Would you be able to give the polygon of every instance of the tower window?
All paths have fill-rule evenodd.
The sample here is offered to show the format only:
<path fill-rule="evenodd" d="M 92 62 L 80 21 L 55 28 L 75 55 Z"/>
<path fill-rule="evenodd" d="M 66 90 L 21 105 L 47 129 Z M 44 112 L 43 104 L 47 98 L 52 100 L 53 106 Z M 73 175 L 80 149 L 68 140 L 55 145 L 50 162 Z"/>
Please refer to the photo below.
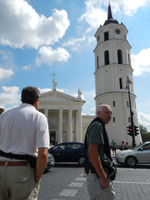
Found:
<path fill-rule="evenodd" d="M 129 101 L 127 101 L 127 107 L 129 107 Z"/>
<path fill-rule="evenodd" d="M 119 81 L 120 89 L 123 89 L 122 82 L 122 78 L 119 78 Z"/>
<path fill-rule="evenodd" d="M 108 65 L 109 63 L 109 51 L 107 49 L 104 53 L 105 65 Z"/>
<path fill-rule="evenodd" d="M 104 35 L 104 41 L 107 41 L 109 38 L 109 32 L 105 32 Z"/>
<path fill-rule="evenodd" d="M 115 101 L 113 101 L 113 107 L 117 106 L 115 105 Z"/>
<path fill-rule="evenodd" d="M 119 49 L 117 52 L 118 56 L 118 64 L 122 64 L 123 63 L 122 60 L 122 50 Z"/>
<path fill-rule="evenodd" d="M 113 122 L 115 122 L 115 117 L 113 117 Z"/>
<path fill-rule="evenodd" d="M 99 57 L 97 55 L 97 68 L 99 68 Z"/>

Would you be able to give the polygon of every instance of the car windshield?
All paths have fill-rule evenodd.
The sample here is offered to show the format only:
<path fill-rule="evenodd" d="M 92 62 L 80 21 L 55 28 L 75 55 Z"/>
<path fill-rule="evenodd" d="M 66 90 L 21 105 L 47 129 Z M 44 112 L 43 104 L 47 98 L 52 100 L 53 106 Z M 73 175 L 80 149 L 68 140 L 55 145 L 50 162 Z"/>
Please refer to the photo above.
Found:
<path fill-rule="evenodd" d="M 140 147 L 141 146 L 142 146 L 147 143 L 142 143 L 144 144 L 139 144 L 139 145 L 133 148 L 133 150 L 134 150 Z"/>

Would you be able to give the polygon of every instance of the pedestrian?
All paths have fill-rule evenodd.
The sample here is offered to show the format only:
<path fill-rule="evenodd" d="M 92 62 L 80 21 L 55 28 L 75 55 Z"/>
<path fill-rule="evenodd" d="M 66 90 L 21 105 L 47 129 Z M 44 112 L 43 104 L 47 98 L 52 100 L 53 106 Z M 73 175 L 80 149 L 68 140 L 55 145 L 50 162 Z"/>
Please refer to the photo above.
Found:
<path fill-rule="evenodd" d="M 112 150 L 114 157 L 116 154 L 116 149 L 117 145 L 114 141 L 114 139 L 113 139 L 111 144 Z"/>
<path fill-rule="evenodd" d="M 123 151 L 124 147 L 124 142 L 123 140 L 120 146 L 120 150 Z"/>
<path fill-rule="evenodd" d="M 126 150 L 130 147 L 128 147 L 128 143 L 127 141 L 124 147 L 124 150 Z"/>
<path fill-rule="evenodd" d="M 5 109 L 4 108 L 0 108 L 0 115 L 5 112 Z"/>
<path fill-rule="evenodd" d="M 112 163 L 112 160 L 110 152 L 110 147 L 107 133 L 105 127 L 105 125 L 109 123 L 112 117 L 112 110 L 109 105 L 103 104 L 97 107 L 96 113 L 97 117 L 92 121 L 87 130 L 85 138 L 85 146 L 87 146 L 89 159 L 89 168 L 87 176 L 87 187 L 90 198 L 90 200 L 115 200 L 115 192 L 112 181 L 109 178 L 109 168 Z"/>
<path fill-rule="evenodd" d="M 5 200 L 9 199 L 14 200 L 32 200 L 37 200 L 40 182 L 41 177 L 45 169 L 47 163 L 49 143 L 49 132 L 47 119 L 44 114 L 38 111 L 40 93 L 38 89 L 30 86 L 26 87 L 22 90 L 21 98 L 22 104 L 14 108 L 7 111 L 1 115 L 0 120 L 0 200 Z"/>

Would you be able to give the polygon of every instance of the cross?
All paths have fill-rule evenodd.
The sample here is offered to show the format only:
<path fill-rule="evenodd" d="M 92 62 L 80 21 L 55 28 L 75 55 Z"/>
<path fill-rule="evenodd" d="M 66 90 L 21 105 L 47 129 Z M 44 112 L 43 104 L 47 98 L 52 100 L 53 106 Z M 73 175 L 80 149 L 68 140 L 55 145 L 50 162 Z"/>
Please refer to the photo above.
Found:
<path fill-rule="evenodd" d="M 54 76 L 56 76 L 58 75 L 53 72 L 54 73 L 50 75 L 53 75 L 53 79 L 54 81 Z"/>

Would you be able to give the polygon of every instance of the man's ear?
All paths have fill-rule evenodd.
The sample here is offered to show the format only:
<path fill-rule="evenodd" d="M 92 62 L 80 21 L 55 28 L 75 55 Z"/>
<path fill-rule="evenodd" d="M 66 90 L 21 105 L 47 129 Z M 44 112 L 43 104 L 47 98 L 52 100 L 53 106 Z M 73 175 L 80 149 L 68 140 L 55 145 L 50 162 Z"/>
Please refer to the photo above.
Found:
<path fill-rule="evenodd" d="M 99 117 L 101 113 L 100 111 L 97 111 L 97 116 Z"/>

